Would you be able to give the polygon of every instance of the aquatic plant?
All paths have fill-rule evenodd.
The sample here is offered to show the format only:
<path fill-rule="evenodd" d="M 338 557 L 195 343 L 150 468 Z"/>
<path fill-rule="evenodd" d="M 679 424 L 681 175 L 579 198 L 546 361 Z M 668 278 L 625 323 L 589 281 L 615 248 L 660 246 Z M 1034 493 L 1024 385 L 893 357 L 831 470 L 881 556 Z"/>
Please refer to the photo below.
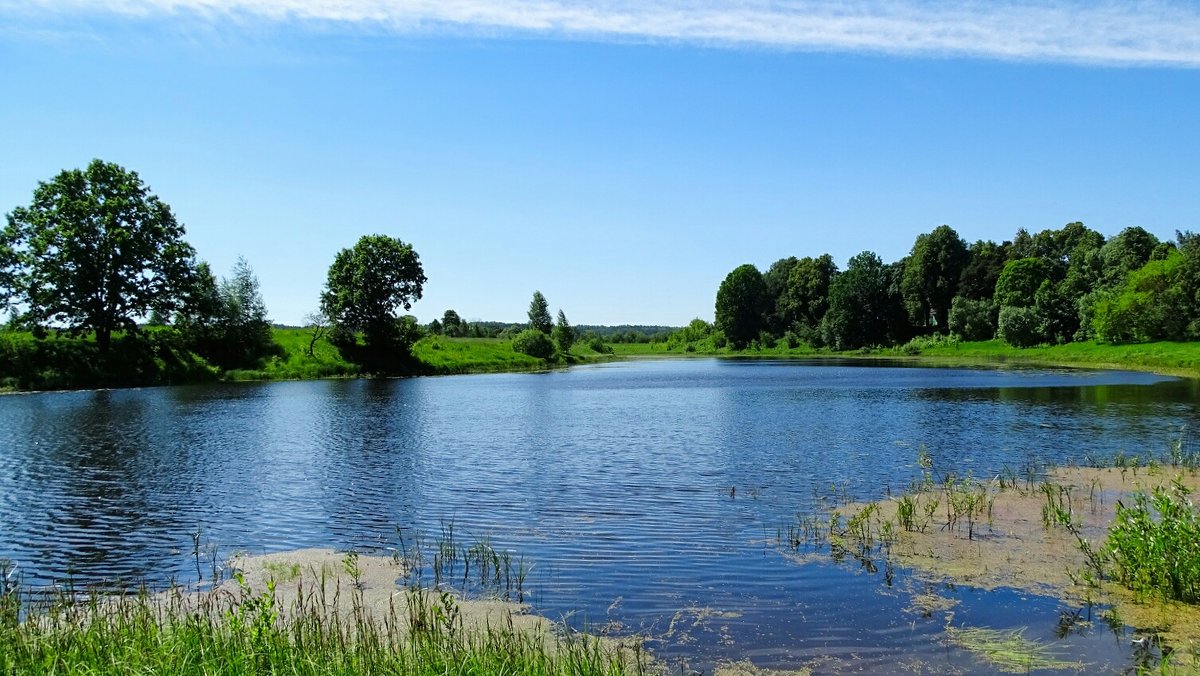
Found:
<path fill-rule="evenodd" d="M 1024 628 L 1006 631 L 977 627 L 962 627 L 946 626 L 947 637 L 955 644 L 976 654 L 985 659 L 1000 671 L 1010 673 L 1026 673 L 1036 670 L 1069 669 L 1078 669 L 1082 667 L 1081 663 L 1062 660 L 1048 645 L 1024 637 Z"/>
<path fill-rule="evenodd" d="M 1134 493 L 1130 507 L 1118 500 L 1115 518 L 1109 528 L 1105 551 L 1112 564 L 1112 574 L 1115 579 L 1133 590 L 1190 603 L 1200 603 L 1200 518 L 1190 498 L 1190 491 L 1177 479 L 1170 489 L 1158 487 L 1150 494 Z"/>

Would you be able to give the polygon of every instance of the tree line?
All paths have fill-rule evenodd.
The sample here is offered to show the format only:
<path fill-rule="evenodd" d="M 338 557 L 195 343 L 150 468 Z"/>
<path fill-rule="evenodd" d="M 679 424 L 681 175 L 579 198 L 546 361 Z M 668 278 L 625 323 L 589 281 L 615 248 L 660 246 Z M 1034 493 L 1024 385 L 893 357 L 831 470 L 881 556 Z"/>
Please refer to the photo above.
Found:
<path fill-rule="evenodd" d="M 253 368 L 283 351 L 275 341 L 257 279 L 247 259 L 239 257 L 229 276 L 219 280 L 207 262 L 198 259 L 173 211 L 146 187 L 137 173 L 97 158 L 84 169 L 66 170 L 37 186 L 30 204 L 12 209 L 0 234 L 0 315 L 10 314 L 9 328 L 29 330 L 40 340 L 51 331 L 68 336 L 93 336 L 96 354 L 102 362 L 130 360 L 130 349 L 113 356 L 114 335 L 120 335 L 123 349 L 135 344 L 135 357 L 158 359 L 166 350 L 189 351 L 221 369 Z M 412 345 L 425 334 L 512 338 L 516 350 L 546 359 L 568 352 L 578 336 L 561 309 L 553 323 L 544 296 L 535 291 L 527 326 L 465 321 L 452 309 L 425 327 L 407 312 L 421 297 L 427 279 L 417 253 L 410 244 L 386 235 L 367 235 L 334 256 L 315 310 L 305 318 L 311 338 L 306 350 L 310 356 L 319 340 L 328 340 L 344 358 L 367 372 L 389 373 L 409 371 Z"/>
<path fill-rule="evenodd" d="M 1089 340 L 1113 343 L 1162 340 L 1187 341 L 1200 339 L 1200 235 L 1178 231 L 1174 240 L 1161 240 L 1140 227 L 1131 227 L 1108 239 L 1078 222 L 1032 234 L 1021 228 L 1011 240 L 966 242 L 953 228 L 944 225 L 918 236 L 907 256 L 888 264 L 870 250 L 853 256 L 842 271 L 829 255 L 779 258 L 764 274 L 751 264 L 738 266 L 719 284 L 715 304 L 715 332 L 696 322 L 681 331 L 714 339 L 738 348 L 786 341 L 791 348 L 803 344 L 840 350 L 901 344 L 920 336 L 953 335 L 965 340 L 999 339 L 1018 347 Z"/>
<path fill-rule="evenodd" d="M 156 341 L 175 340 L 221 369 L 251 367 L 281 350 L 274 341 L 258 281 L 246 259 L 239 258 L 229 277 L 218 280 L 208 263 L 198 260 L 171 208 L 148 190 L 137 173 L 97 158 L 84 169 L 66 170 L 35 188 L 31 204 L 13 209 L 0 233 L 0 310 L 10 314 L 10 328 L 31 330 L 38 339 L 52 331 L 69 336 L 92 335 L 99 358 L 110 358 L 115 333 L 134 343 L 153 333 Z M 418 255 L 409 244 L 385 235 L 368 235 L 335 256 L 319 300 L 320 311 L 312 315 L 347 358 L 370 369 L 387 370 L 402 362 L 419 331 L 414 318 L 398 314 L 420 298 L 426 279 Z"/>

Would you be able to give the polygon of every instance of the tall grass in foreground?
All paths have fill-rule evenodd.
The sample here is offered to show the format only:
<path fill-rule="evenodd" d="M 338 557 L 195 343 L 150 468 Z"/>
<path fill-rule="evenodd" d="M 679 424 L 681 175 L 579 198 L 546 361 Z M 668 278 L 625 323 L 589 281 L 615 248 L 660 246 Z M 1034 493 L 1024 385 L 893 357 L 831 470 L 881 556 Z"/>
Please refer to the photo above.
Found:
<path fill-rule="evenodd" d="M 273 582 L 262 594 L 251 594 L 243 584 L 240 593 L 186 594 L 176 589 L 159 595 L 106 596 L 93 594 L 79 599 L 63 593 L 46 602 L 18 589 L 9 573 L 0 600 L 0 674 L 293 674 L 304 675 L 399 674 L 426 675 L 463 674 L 612 675 L 642 672 L 642 655 L 638 648 L 619 650 L 594 638 L 563 632 L 555 635 L 513 628 L 511 620 L 498 626 L 465 627 L 453 597 L 414 590 L 393 594 L 391 607 L 382 611 L 366 609 L 354 590 L 337 589 L 333 594 L 350 594 L 354 600 L 349 609 L 340 611 L 337 598 L 328 598 L 325 588 L 307 589 L 288 607 L 280 607 Z"/>

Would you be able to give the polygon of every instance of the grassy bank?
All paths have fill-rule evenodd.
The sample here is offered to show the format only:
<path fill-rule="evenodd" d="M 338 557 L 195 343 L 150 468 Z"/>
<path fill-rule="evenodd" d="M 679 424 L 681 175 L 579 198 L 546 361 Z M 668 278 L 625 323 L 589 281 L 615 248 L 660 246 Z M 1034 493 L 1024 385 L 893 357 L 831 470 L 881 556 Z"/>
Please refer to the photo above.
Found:
<path fill-rule="evenodd" d="M 642 672 L 646 661 L 639 642 L 619 643 L 579 634 L 528 613 L 519 604 L 464 600 L 447 593 L 395 586 L 401 564 L 389 558 L 334 554 L 321 549 L 258 557 L 234 579 L 209 592 L 186 592 L 177 588 L 158 594 L 72 596 L 63 591 L 49 599 L 24 592 L 0 568 L 0 674 L 293 674 L 302 675 L 401 674 L 421 676 L 465 674 L 616 675 Z"/>
<path fill-rule="evenodd" d="M 740 350 L 714 347 L 711 343 L 637 343 L 612 345 L 615 354 L 628 357 L 663 356 L 703 356 L 791 358 L 891 358 L 942 363 L 1000 363 L 1138 370 L 1200 378 L 1200 342 L 1183 343 L 1167 342 L 1115 345 L 1087 342 L 1017 349 L 1000 341 L 964 342 L 949 340 L 916 340 L 903 346 L 841 352 L 812 348 L 803 344 L 790 348 L 782 342 L 772 347 L 756 347 Z"/>
<path fill-rule="evenodd" d="M 454 338 L 442 336 L 429 336 L 418 341 L 412 347 L 412 359 L 402 375 L 449 375 L 454 374 L 534 371 L 606 358 L 583 345 L 576 345 L 568 356 L 548 361 L 513 351 L 511 340 L 490 338 Z M 277 380 L 359 376 L 358 366 L 343 359 L 337 349 L 324 340 L 312 343 L 310 329 L 274 329 L 275 340 L 283 349 L 283 355 L 267 360 L 261 369 L 230 371 L 223 376 L 229 380 Z M 307 353 L 311 344 L 312 354 Z"/>
<path fill-rule="evenodd" d="M 0 391 L 75 389 L 164 385 L 212 381 L 285 380 L 356 377 L 362 374 L 359 366 L 344 359 L 338 350 L 325 339 L 313 341 L 311 329 L 273 329 L 273 339 L 281 348 L 278 354 L 263 360 L 258 368 L 221 371 L 187 349 L 180 335 L 170 328 L 151 328 L 135 335 L 116 335 L 109 355 L 101 355 L 92 339 L 59 337 L 52 333 L 40 340 L 27 332 L 0 332 Z M 438 375 L 534 371 L 613 358 L 581 344 L 574 346 L 570 354 L 547 361 L 513 351 L 511 340 L 484 338 L 454 338 L 430 335 L 414 344 L 411 358 L 396 375 Z"/>

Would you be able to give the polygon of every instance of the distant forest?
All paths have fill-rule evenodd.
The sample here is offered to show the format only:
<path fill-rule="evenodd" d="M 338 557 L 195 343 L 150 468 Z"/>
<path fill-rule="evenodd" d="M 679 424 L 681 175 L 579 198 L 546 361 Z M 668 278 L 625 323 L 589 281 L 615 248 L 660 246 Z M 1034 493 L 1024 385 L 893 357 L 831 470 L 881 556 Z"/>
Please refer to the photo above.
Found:
<path fill-rule="evenodd" d="M 967 243 L 953 228 L 944 225 L 917 237 L 908 255 L 888 264 L 871 250 L 854 255 L 842 271 L 829 255 L 779 258 L 764 274 L 752 265 L 742 265 L 730 272 L 717 290 L 714 326 L 696 319 L 677 340 L 710 340 L 718 347 L 774 346 L 778 341 L 842 350 L 902 344 L 915 338 L 951 336 L 970 341 L 999 339 L 1018 347 L 1089 340 L 1117 343 L 1163 340 L 1188 341 L 1200 340 L 1200 235 L 1178 231 L 1174 240 L 1161 240 L 1140 227 L 1129 227 L 1110 239 L 1076 222 L 1032 234 L 1021 228 L 1011 241 Z"/>

